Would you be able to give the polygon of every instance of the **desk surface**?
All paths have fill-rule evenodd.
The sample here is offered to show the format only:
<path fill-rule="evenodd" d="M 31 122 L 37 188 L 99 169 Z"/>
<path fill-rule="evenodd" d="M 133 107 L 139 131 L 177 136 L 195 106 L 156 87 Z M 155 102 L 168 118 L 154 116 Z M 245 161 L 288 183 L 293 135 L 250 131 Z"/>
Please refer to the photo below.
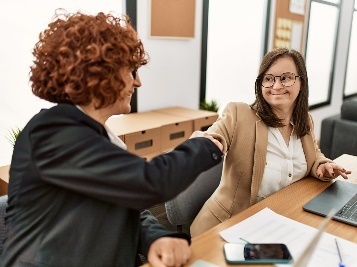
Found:
<path fill-rule="evenodd" d="M 331 182 L 323 182 L 311 177 L 308 177 L 290 185 L 244 211 L 232 217 L 232 218 L 202 234 L 192 239 L 192 246 L 191 244 L 192 253 L 191 258 L 187 266 L 200 259 L 210 262 L 219 266 L 237 266 L 235 265 L 229 265 L 225 262 L 223 252 L 223 244 L 226 242 L 219 236 L 219 232 L 227 228 L 240 222 L 266 207 L 279 214 L 310 226 L 317 228 L 324 218 L 302 210 L 302 206 L 316 195 L 325 189 Z M 356 227 L 335 221 L 331 221 L 326 228 L 326 232 L 357 243 L 357 231 Z M 353 171 L 346 182 L 357 183 L 357 156 L 343 155 L 338 158 L 334 161 L 346 169 Z M 151 266 L 148 264 L 144 264 L 145 267 Z M 341 176 L 338 180 L 344 180 Z M 262 266 L 273 266 L 271 265 L 259 265 Z"/>

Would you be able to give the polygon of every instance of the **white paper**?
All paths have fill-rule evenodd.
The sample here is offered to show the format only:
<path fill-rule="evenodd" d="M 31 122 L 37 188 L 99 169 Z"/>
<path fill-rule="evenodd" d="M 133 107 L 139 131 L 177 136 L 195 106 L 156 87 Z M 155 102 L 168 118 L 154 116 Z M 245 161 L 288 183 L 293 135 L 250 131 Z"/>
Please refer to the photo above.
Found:
<path fill-rule="evenodd" d="M 287 245 L 294 259 L 297 259 L 317 232 L 317 229 L 303 224 L 280 215 L 266 208 L 241 222 L 220 232 L 221 237 L 228 242 L 235 243 L 242 243 L 241 238 L 252 243 L 283 243 Z M 339 238 L 324 232 L 307 266 L 312 267 L 322 266 L 327 267 L 339 267 L 339 258 L 335 242 L 335 237 L 338 240 L 344 264 L 348 267 L 357 266 L 357 244 L 341 238 Z M 292 266 L 284 264 L 279 266 Z"/>
<path fill-rule="evenodd" d="M 305 13 L 305 0 L 290 0 L 289 10 L 290 12 L 295 14 L 304 15 Z"/>
<path fill-rule="evenodd" d="M 196 261 L 189 266 L 191 267 L 218 267 L 218 266 L 206 261 L 202 260 L 198 260 Z"/>
<path fill-rule="evenodd" d="M 293 49 L 301 52 L 301 44 L 303 28 L 303 24 L 301 23 L 294 23 L 292 24 L 291 33 L 291 49 Z"/>

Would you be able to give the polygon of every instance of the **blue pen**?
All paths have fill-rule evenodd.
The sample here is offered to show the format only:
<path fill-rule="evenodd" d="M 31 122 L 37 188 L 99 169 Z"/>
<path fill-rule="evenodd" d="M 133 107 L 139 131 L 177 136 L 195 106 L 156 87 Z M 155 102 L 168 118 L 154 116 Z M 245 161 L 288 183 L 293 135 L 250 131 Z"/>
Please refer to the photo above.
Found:
<path fill-rule="evenodd" d="M 340 261 L 339 263 L 339 267 L 346 267 L 342 262 L 342 258 L 339 247 L 337 240 L 336 238 L 335 241 L 339 257 Z"/>

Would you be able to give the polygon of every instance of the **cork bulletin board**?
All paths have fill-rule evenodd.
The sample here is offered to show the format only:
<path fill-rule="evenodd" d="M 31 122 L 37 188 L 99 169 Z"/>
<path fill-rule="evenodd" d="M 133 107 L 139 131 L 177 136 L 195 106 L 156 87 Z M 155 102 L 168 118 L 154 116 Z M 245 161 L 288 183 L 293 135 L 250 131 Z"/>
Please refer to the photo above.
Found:
<path fill-rule="evenodd" d="M 196 0 L 151 0 L 150 33 L 150 37 L 169 38 L 194 38 L 195 8 Z"/>
<path fill-rule="evenodd" d="M 296 50 L 303 53 L 304 38 L 305 30 L 305 17 L 307 1 L 305 0 L 276 0 L 276 12 L 274 30 L 273 47 L 276 48 L 282 48 L 282 47 Z"/>

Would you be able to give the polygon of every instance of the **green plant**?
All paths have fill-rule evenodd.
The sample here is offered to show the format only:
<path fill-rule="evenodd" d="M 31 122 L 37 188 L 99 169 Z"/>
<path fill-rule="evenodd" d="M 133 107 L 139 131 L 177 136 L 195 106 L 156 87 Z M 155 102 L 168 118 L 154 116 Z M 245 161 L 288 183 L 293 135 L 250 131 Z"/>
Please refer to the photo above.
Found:
<path fill-rule="evenodd" d="M 10 144 L 14 147 L 15 145 L 16 140 L 22 130 L 18 127 L 14 128 L 13 127 L 10 131 L 9 129 L 9 136 L 6 136 L 6 137 Z"/>
<path fill-rule="evenodd" d="M 206 110 L 210 111 L 217 112 L 219 108 L 216 100 L 212 100 L 208 102 L 205 100 L 203 100 L 200 104 L 200 109 L 202 110 Z"/>

